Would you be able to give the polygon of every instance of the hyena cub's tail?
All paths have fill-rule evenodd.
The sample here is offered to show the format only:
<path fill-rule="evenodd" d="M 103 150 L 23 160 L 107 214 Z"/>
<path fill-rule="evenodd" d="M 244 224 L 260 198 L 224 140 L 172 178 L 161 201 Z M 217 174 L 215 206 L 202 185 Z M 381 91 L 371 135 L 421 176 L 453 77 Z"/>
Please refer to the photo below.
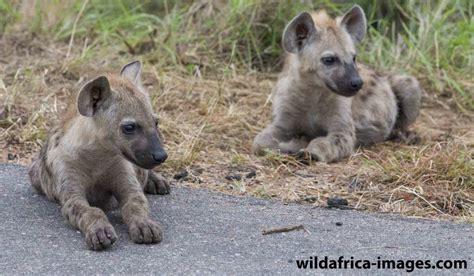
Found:
<path fill-rule="evenodd" d="M 394 75 L 389 78 L 389 80 L 391 87 L 397 99 L 398 105 L 398 111 L 397 120 L 391 134 L 391 139 L 399 139 L 407 141 L 408 140 L 412 140 L 408 131 L 408 127 L 415 122 L 420 112 L 422 90 L 416 78 L 406 75 Z"/>

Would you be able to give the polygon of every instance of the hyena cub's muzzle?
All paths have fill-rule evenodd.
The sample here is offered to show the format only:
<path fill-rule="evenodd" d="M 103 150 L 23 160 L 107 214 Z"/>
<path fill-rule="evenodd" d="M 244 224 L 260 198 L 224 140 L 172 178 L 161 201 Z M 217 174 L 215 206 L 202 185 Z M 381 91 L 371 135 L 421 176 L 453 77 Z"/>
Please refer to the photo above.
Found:
<path fill-rule="evenodd" d="M 347 97 L 351 97 L 357 94 L 357 93 L 363 86 L 363 82 L 356 68 L 354 63 L 348 63 L 344 62 L 342 68 L 340 68 L 332 75 L 332 79 L 335 86 L 328 84 L 326 84 L 328 88 L 337 94 Z"/>
<path fill-rule="evenodd" d="M 157 136 L 158 135 L 153 135 L 149 140 L 150 146 L 148 155 L 145 157 L 143 161 L 153 167 L 162 164 L 167 159 L 168 155 L 164 148 L 162 146 L 161 142 Z"/>
<path fill-rule="evenodd" d="M 132 140 L 128 149 L 122 149 L 122 155 L 128 160 L 138 166 L 145 169 L 152 169 L 166 161 L 168 154 L 162 146 L 162 144 L 155 130 L 148 134 L 142 133 L 136 135 L 135 139 Z M 129 127 L 127 131 L 131 132 L 132 128 Z M 134 130 L 134 132 L 140 132 L 138 131 Z"/>

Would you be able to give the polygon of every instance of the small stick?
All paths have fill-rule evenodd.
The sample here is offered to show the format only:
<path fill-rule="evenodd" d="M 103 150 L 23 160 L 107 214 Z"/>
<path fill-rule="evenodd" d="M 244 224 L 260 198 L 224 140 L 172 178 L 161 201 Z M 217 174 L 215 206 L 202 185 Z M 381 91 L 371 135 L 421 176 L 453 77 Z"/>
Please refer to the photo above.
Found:
<path fill-rule="evenodd" d="M 280 228 L 274 228 L 266 230 L 262 230 L 262 234 L 265 235 L 277 233 L 289 232 L 292 231 L 301 230 L 305 230 L 304 226 L 302 225 L 298 225 L 296 226 L 292 226 Z"/>

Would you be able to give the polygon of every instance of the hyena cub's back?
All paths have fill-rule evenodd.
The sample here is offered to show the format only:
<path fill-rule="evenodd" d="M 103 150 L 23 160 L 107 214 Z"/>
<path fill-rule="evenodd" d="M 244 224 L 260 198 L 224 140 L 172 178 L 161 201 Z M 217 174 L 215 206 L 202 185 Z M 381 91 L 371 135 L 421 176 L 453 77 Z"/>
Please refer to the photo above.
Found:
<path fill-rule="evenodd" d="M 404 75 L 382 75 L 375 71 L 363 65 L 359 65 L 359 72 L 364 83 L 362 89 L 353 97 L 352 106 L 352 116 L 354 120 L 356 139 L 358 145 L 367 145 L 384 141 L 391 138 L 404 140 L 408 140 L 408 127 L 415 121 L 419 114 L 421 95 L 421 89 L 415 77 Z"/>
<path fill-rule="evenodd" d="M 366 21 L 364 11 L 357 5 L 341 17 L 331 18 L 323 11 L 311 14 L 303 12 L 290 21 L 283 34 L 283 47 L 287 53 L 286 63 L 275 89 L 272 108 L 272 121 L 254 140 L 253 151 L 258 154 L 264 153 L 266 148 L 284 153 L 303 155 L 309 154 L 313 159 L 326 162 L 336 161 L 351 154 L 355 146 L 381 142 L 396 134 L 406 134 L 409 125 L 413 123 L 418 115 L 421 95 L 421 90 L 416 80 L 408 76 L 384 76 L 356 62 L 356 45 L 364 38 L 366 31 Z"/>

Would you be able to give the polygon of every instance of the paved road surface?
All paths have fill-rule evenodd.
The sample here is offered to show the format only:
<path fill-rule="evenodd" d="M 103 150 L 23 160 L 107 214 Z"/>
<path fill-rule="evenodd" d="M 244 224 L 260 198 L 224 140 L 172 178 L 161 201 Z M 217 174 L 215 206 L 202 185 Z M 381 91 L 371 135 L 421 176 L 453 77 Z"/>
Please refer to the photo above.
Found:
<path fill-rule="evenodd" d="M 288 274 L 307 272 L 329 272 L 321 270 L 297 270 L 296 260 L 315 256 L 344 257 L 349 260 L 351 256 L 358 259 L 368 259 L 375 262 L 378 256 L 388 259 L 467 259 L 468 269 L 455 272 L 474 273 L 474 226 L 402 218 L 395 216 L 370 214 L 352 211 L 330 210 L 297 205 L 290 205 L 250 198 L 235 197 L 199 190 L 175 188 L 169 196 L 149 196 L 153 216 L 162 224 L 165 236 L 161 244 L 149 246 L 132 244 L 128 239 L 126 230 L 117 212 L 112 212 L 109 217 L 116 228 L 119 239 L 111 250 L 99 253 L 88 251 L 80 233 L 66 224 L 61 216 L 59 207 L 33 192 L 28 182 L 26 168 L 19 166 L 0 164 L 0 273 L 44 273 L 49 272 L 74 274 L 81 273 L 155 273 L 166 274 L 194 272 L 200 274 L 273 274 L 277 272 Z M 300 231 L 262 236 L 261 231 L 266 228 L 279 227 L 302 224 L 310 232 Z M 332 271 L 332 273 L 358 273 L 363 274 L 368 271 Z M 335 222 L 342 222 L 342 226 L 337 226 Z M 403 271 L 391 270 L 398 273 Z"/>

